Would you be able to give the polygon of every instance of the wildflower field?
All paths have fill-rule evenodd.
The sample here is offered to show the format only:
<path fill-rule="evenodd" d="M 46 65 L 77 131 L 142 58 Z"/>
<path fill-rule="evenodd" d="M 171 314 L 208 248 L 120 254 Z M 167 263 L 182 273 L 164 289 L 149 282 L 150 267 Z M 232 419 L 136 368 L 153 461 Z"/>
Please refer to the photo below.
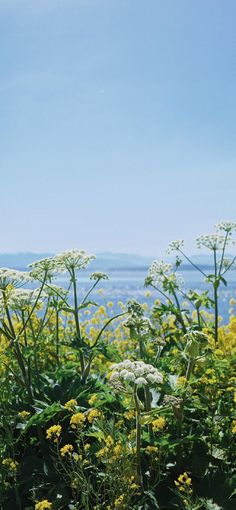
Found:
<path fill-rule="evenodd" d="M 236 442 L 236 374 L 235 370 L 236 348 L 236 318 L 233 312 L 235 302 L 231 299 L 228 325 L 220 325 L 219 288 L 227 285 L 227 272 L 233 268 L 235 260 L 226 256 L 234 237 L 236 223 L 224 222 L 216 226 L 216 233 L 199 237 L 196 245 L 212 252 L 212 270 L 208 273 L 193 263 L 185 253 L 182 241 L 173 241 L 168 251 L 176 255 L 174 264 L 154 260 L 148 272 L 145 284 L 155 297 L 151 306 L 132 300 L 121 304 L 119 313 L 113 313 L 112 303 L 99 307 L 93 297 L 94 288 L 106 284 L 107 274 L 91 273 L 91 287 L 83 298 L 79 300 L 80 272 L 93 262 L 94 256 L 78 250 L 72 250 L 33 263 L 26 272 L 4 268 L 0 269 L 0 377 L 1 381 L 0 456 L 0 508 L 5 510 L 76 510 L 175 510 L 236 510 L 236 469 L 235 464 Z M 204 292 L 184 288 L 180 273 L 182 261 L 187 259 L 202 276 L 206 284 Z M 63 272 L 68 274 L 68 289 L 56 285 L 58 276 Z"/>

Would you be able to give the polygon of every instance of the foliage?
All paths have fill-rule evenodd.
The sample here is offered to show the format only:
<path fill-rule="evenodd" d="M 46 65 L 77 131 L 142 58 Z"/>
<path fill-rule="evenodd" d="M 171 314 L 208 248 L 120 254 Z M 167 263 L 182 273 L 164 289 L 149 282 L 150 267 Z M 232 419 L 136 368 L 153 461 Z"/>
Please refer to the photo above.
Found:
<path fill-rule="evenodd" d="M 4 269 L 0 270 L 0 359 L 1 398 L 0 441 L 0 477 L 1 483 L 0 504 L 2 509 L 50 510 L 100 510 L 133 509 L 234 510 L 236 501 L 235 439 L 236 429 L 236 383 L 235 368 L 236 346 L 236 318 L 231 315 L 228 326 L 219 326 L 218 290 L 220 285 L 226 285 L 225 274 L 233 265 L 235 260 L 227 261 L 224 253 L 236 224 L 225 222 L 217 226 L 222 233 L 199 238 L 198 243 L 213 251 L 213 270 L 209 275 L 193 264 L 202 274 L 212 289 L 199 293 L 194 290 L 185 290 L 177 272 L 182 262 L 179 255 L 191 260 L 183 253 L 183 241 L 174 241 L 169 248 L 178 252 L 175 265 L 155 262 L 150 269 L 145 283 L 160 294 L 162 302 L 156 299 L 151 307 L 132 301 L 120 305 L 120 313 L 110 315 L 112 306 L 98 306 L 90 297 L 95 287 L 108 277 L 103 273 L 92 273 L 91 287 L 80 303 L 78 299 L 79 271 L 83 270 L 94 257 L 82 251 L 74 250 L 34 263 L 27 273 Z M 67 271 L 69 278 L 68 290 L 57 287 L 54 282 L 58 274 Z M 22 285 L 31 283 L 35 285 L 36 280 L 40 287 L 27 290 Z"/>

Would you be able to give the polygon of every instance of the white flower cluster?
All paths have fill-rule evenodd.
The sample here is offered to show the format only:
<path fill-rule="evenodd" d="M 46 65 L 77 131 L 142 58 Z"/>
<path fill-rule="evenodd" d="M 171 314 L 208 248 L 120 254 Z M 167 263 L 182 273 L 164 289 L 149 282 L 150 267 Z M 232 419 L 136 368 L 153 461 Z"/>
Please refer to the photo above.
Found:
<path fill-rule="evenodd" d="M 109 278 L 107 274 L 103 272 L 95 272 L 90 275 L 90 280 L 108 280 Z"/>
<path fill-rule="evenodd" d="M 148 272 L 147 282 L 150 281 L 153 285 L 157 286 L 169 283 L 171 283 L 179 287 L 183 285 L 184 281 L 182 277 L 179 273 L 173 272 L 173 268 L 172 264 L 166 263 L 162 261 L 154 261 L 151 265 Z"/>
<path fill-rule="evenodd" d="M 216 230 L 222 230 L 228 233 L 230 233 L 236 230 L 236 222 L 227 221 L 223 221 L 223 222 L 217 224 L 214 226 L 218 229 Z"/>
<path fill-rule="evenodd" d="M 95 255 L 88 254 L 83 250 L 74 250 L 76 249 L 63 252 L 52 257 L 45 258 L 32 263 L 28 266 L 31 267 L 30 276 L 41 281 L 47 276 L 47 280 L 51 280 L 57 273 L 64 272 L 72 270 L 77 270 L 85 268 L 91 260 L 96 259 Z"/>
<path fill-rule="evenodd" d="M 87 253 L 83 250 L 79 250 L 73 249 L 75 250 L 68 250 L 61 253 L 55 256 L 53 260 L 55 261 L 56 268 L 58 272 L 64 272 L 64 271 L 72 269 L 77 270 L 86 268 L 90 261 L 96 258 L 95 255 L 89 254 Z"/>
<path fill-rule="evenodd" d="M 148 278 L 150 278 L 154 284 L 159 285 L 157 284 L 162 284 L 166 277 L 170 275 L 173 268 L 172 264 L 168 263 L 166 263 L 163 261 L 154 261 L 151 265 L 148 271 Z"/>
<path fill-rule="evenodd" d="M 134 384 L 138 386 L 143 386 L 147 385 L 160 384 L 163 382 L 163 377 L 161 373 L 154 367 L 141 361 L 136 361 L 132 362 L 131 360 L 125 360 L 122 362 L 114 364 L 111 368 L 113 372 L 110 377 L 110 382 L 115 385 L 118 383 L 130 383 Z"/>
<path fill-rule="evenodd" d="M 30 275 L 31 277 L 40 281 L 44 280 L 46 276 L 47 281 L 48 280 L 52 279 L 56 272 L 57 271 L 55 262 L 53 257 L 49 257 L 34 262 L 28 265 L 30 266 L 27 267 L 31 268 Z"/>
<path fill-rule="evenodd" d="M 29 273 L 12 269 L 4 268 L 0 268 L 0 289 L 5 290 L 9 284 L 15 287 L 19 287 L 23 285 L 31 280 L 30 275 Z"/>
<path fill-rule="evenodd" d="M 196 242 L 197 248 L 205 247 L 211 250 L 219 250 L 223 248 L 225 241 L 225 237 L 226 236 L 215 233 L 216 234 L 212 234 L 202 235 L 196 239 Z"/>
<path fill-rule="evenodd" d="M 171 242 L 170 243 L 167 248 L 167 253 L 170 254 L 171 252 L 180 250 L 183 246 L 184 245 L 184 241 L 182 240 L 175 240 Z"/>
<path fill-rule="evenodd" d="M 25 310 L 32 306 L 33 306 L 37 299 L 39 294 L 39 290 L 37 289 L 33 290 L 29 289 L 14 289 L 12 293 L 10 295 L 8 303 L 10 307 L 14 310 L 18 309 L 23 310 Z M 40 297 L 40 301 L 46 297 L 46 293 L 41 293 Z"/>

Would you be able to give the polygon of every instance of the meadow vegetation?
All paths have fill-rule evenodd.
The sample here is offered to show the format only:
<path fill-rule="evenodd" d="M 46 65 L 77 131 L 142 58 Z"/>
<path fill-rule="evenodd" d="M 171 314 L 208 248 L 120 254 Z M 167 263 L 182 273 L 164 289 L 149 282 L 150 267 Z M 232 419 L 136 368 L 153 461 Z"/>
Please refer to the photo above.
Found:
<path fill-rule="evenodd" d="M 79 299 L 80 274 L 95 258 L 83 251 L 73 250 L 33 263 L 26 272 L 2 268 L 0 272 L 0 359 L 1 407 L 0 430 L 0 507 L 5 510 L 130 510 L 174 509 L 189 510 L 232 510 L 236 508 L 236 473 L 235 464 L 236 442 L 236 375 L 235 370 L 236 348 L 236 318 L 234 314 L 235 301 L 231 299 L 228 325 L 222 325 L 219 306 L 219 289 L 227 284 L 227 272 L 234 267 L 235 259 L 226 256 L 236 228 L 236 223 L 224 222 L 216 226 L 216 233 L 199 237 L 196 244 L 212 252 L 212 270 L 208 274 L 189 259 L 184 250 L 183 241 L 173 241 L 168 252 L 176 253 L 175 262 L 154 261 L 149 269 L 145 283 L 148 304 L 141 304 L 134 300 L 119 304 L 120 310 L 115 314 L 112 301 L 101 307 L 94 299 L 94 289 L 106 284 L 107 274 L 93 272 L 90 277 L 91 285 L 85 296 Z M 185 288 L 179 270 L 185 259 L 202 275 L 206 286 L 203 292 Z M 56 285 L 57 278 L 62 272 L 68 274 L 68 289 Z"/>

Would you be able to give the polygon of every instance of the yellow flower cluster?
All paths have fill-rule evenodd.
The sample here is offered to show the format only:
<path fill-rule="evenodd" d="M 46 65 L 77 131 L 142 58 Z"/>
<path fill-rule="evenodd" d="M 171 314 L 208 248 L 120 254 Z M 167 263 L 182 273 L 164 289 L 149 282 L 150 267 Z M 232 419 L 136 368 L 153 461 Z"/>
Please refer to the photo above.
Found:
<path fill-rule="evenodd" d="M 85 415 L 81 412 L 79 412 L 77 413 L 72 415 L 70 422 L 71 428 L 76 429 L 78 427 L 82 427 L 86 419 Z"/>
<path fill-rule="evenodd" d="M 236 434 L 236 420 L 234 420 L 232 421 L 231 430 L 233 432 L 231 433 Z"/>
<path fill-rule="evenodd" d="M 44 510 L 51 509 L 52 505 L 52 503 L 45 499 L 46 500 L 39 501 L 39 502 L 35 504 L 35 510 Z"/>
<path fill-rule="evenodd" d="M 30 412 L 24 410 L 20 412 L 19 411 L 18 416 L 20 418 L 25 419 L 30 416 Z"/>
<path fill-rule="evenodd" d="M 119 508 L 123 506 L 124 502 L 124 494 L 121 494 L 114 502 L 114 508 Z"/>
<path fill-rule="evenodd" d="M 150 455 L 156 454 L 158 452 L 158 448 L 155 446 L 148 445 L 145 449 L 145 452 Z"/>
<path fill-rule="evenodd" d="M 179 491 L 186 494 L 191 494 L 192 492 L 192 480 L 185 471 L 184 473 L 179 476 L 177 481 L 174 482 Z"/>
<path fill-rule="evenodd" d="M 6 458 L 2 460 L 2 465 L 6 467 L 8 470 L 13 472 L 17 470 L 18 464 L 18 462 L 13 460 L 12 458 Z"/>
<path fill-rule="evenodd" d="M 93 409 L 89 411 L 87 415 L 87 419 L 89 423 L 92 423 L 96 418 L 101 417 L 101 412 L 97 409 Z"/>
<path fill-rule="evenodd" d="M 162 431 L 166 425 L 166 421 L 164 417 L 160 417 L 156 419 L 157 420 L 152 421 L 153 431 L 156 432 Z"/>
<path fill-rule="evenodd" d="M 57 442 L 59 437 L 60 437 L 62 428 L 60 425 L 54 425 L 47 429 L 46 434 L 46 438 L 50 440 L 52 439 L 55 443 Z"/>
<path fill-rule="evenodd" d="M 74 448 L 73 447 L 71 444 L 68 444 L 64 445 L 60 450 L 61 456 L 64 457 L 65 457 L 66 454 L 71 455 L 71 452 L 72 454 Z"/>
<path fill-rule="evenodd" d="M 88 402 L 90 406 L 93 406 L 96 401 L 97 401 L 97 396 L 98 398 L 97 394 L 92 394 L 88 401 Z"/>
<path fill-rule="evenodd" d="M 77 401 L 74 399 L 72 399 L 68 401 L 64 404 L 64 407 L 68 410 L 73 412 L 75 408 L 77 405 Z"/>

